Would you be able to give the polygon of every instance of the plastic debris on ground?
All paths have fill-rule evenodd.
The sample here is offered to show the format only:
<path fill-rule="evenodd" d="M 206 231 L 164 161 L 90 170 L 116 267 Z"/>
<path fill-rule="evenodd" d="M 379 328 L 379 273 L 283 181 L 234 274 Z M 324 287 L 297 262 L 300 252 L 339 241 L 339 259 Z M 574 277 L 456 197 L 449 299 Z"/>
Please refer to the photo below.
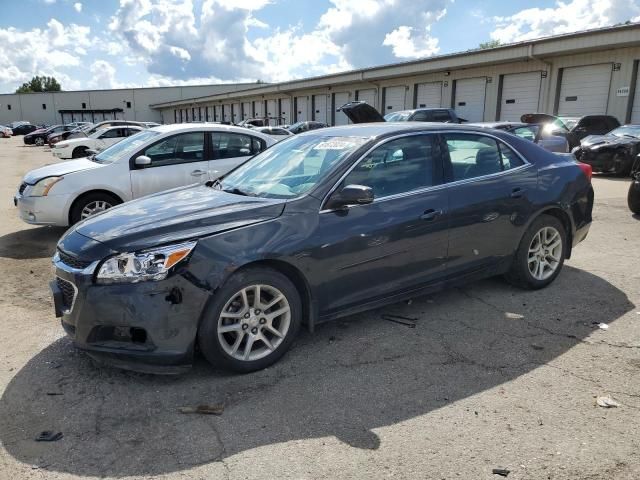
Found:
<path fill-rule="evenodd" d="M 35 441 L 42 442 L 52 442 L 60 440 L 63 436 L 62 432 L 46 431 L 42 431 L 35 439 Z"/>
<path fill-rule="evenodd" d="M 604 408 L 616 408 L 621 406 L 621 404 L 615 400 L 608 396 L 599 396 L 596 400 L 596 404 L 601 407 Z"/>
<path fill-rule="evenodd" d="M 504 477 L 506 477 L 510 474 L 510 470 L 498 468 L 494 468 L 492 471 L 492 474 L 497 475 Z"/>
<path fill-rule="evenodd" d="M 224 408 L 224 404 L 219 404 L 215 405 L 200 405 L 193 407 L 180 407 L 179 410 L 181 413 L 190 414 L 197 414 L 218 415 L 222 415 Z"/>

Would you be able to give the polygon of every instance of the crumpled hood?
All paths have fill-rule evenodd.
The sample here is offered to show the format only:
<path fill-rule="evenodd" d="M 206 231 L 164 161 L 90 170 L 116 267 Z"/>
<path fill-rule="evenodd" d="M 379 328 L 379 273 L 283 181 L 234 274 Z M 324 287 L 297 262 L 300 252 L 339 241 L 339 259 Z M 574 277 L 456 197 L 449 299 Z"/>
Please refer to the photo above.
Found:
<path fill-rule="evenodd" d="M 544 113 L 528 113 L 521 116 L 520 121 L 524 123 L 531 124 L 536 124 L 549 123 L 554 121 L 559 118 L 556 116 Z"/>
<path fill-rule="evenodd" d="M 357 101 L 353 101 L 342 106 L 337 109 L 338 112 L 343 112 L 353 124 L 364 123 L 372 123 L 385 122 L 384 117 L 372 106 L 365 102 Z"/>
<path fill-rule="evenodd" d="M 282 214 L 286 202 L 282 200 L 267 199 L 230 194 L 203 185 L 178 188 L 141 198 L 113 208 L 77 224 L 68 234 L 75 232 L 104 244 L 113 251 L 134 251 L 154 246 L 191 238 L 197 238 L 276 218 Z"/>
<path fill-rule="evenodd" d="M 67 161 L 46 166 L 30 171 L 24 176 L 23 181 L 28 184 L 33 185 L 43 178 L 54 176 L 59 176 L 86 169 L 98 168 L 105 165 L 103 165 L 84 158 L 82 159 Z"/>
<path fill-rule="evenodd" d="M 622 137 L 614 135 L 608 134 L 603 135 L 590 135 L 582 139 L 580 143 L 582 148 L 583 147 L 589 148 L 594 147 L 600 147 L 606 145 L 631 145 L 635 144 L 640 143 L 640 139 L 636 138 L 626 137 Z"/>

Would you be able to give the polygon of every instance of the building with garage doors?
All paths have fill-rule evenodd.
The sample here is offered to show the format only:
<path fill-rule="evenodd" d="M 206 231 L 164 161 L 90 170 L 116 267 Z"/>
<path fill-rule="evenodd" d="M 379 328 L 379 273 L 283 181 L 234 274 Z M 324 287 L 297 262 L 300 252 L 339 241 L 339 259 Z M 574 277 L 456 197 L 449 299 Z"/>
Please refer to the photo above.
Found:
<path fill-rule="evenodd" d="M 335 109 L 352 100 L 366 101 L 384 113 L 419 107 L 453 107 L 460 117 L 471 121 L 518 120 L 523 113 L 543 112 L 566 116 L 579 116 L 589 114 L 608 114 L 616 116 L 621 122 L 640 122 L 640 89 L 638 83 L 638 66 L 640 59 L 640 23 L 619 26 L 528 41 L 493 48 L 439 56 L 426 59 L 262 86 L 255 88 L 182 100 L 155 103 L 151 106 L 160 112 L 164 123 L 199 121 L 225 121 L 235 123 L 253 117 L 278 117 L 288 124 L 305 120 L 313 120 L 335 125 L 348 124 L 347 118 Z"/>
<path fill-rule="evenodd" d="M 94 123 L 105 120 L 116 119 L 161 122 L 162 118 L 158 110 L 150 108 L 150 104 L 162 101 L 172 101 L 206 95 L 225 93 L 251 87 L 256 84 L 229 84 L 165 87 L 51 92 L 15 94 L 0 94 L 0 124 L 8 124 L 14 121 L 24 120 L 36 124 L 50 124 L 69 123 L 75 121 L 86 121 Z"/>

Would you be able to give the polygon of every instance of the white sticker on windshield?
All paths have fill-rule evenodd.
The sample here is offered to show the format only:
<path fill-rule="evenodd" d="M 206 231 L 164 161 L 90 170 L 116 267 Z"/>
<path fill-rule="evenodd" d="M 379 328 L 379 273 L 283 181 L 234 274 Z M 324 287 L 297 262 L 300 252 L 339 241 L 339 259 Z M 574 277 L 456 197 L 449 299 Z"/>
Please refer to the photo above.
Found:
<path fill-rule="evenodd" d="M 347 141 L 339 140 L 328 140 L 330 141 L 325 141 L 318 144 L 311 149 L 314 150 L 342 150 L 351 148 L 355 146 L 355 143 Z"/>

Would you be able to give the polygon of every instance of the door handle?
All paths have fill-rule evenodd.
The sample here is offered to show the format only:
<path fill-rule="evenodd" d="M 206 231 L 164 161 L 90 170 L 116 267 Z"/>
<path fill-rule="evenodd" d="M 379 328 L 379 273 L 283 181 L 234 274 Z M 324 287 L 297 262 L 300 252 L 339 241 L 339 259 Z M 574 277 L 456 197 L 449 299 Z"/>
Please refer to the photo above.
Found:
<path fill-rule="evenodd" d="M 200 170 L 195 170 L 191 172 L 192 177 L 193 176 L 199 176 L 206 175 L 207 173 L 206 171 Z"/>
<path fill-rule="evenodd" d="M 440 215 L 442 214 L 442 210 L 428 209 L 430 210 L 426 210 L 421 216 L 420 219 L 423 220 L 428 221 L 432 221 Z"/>
<path fill-rule="evenodd" d="M 511 198 L 522 198 L 526 190 L 519 187 L 517 187 L 513 189 L 510 195 Z"/>

